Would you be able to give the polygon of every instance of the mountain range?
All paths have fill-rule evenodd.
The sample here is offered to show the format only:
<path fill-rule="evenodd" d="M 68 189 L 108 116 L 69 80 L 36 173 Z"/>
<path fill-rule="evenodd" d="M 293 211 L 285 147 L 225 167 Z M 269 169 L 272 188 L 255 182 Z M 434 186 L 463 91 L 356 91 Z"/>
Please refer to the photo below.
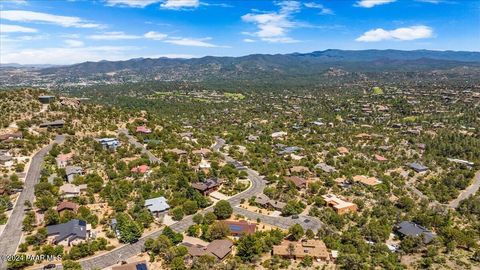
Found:
<path fill-rule="evenodd" d="M 342 74 L 353 72 L 423 72 L 443 70 L 454 70 L 460 68 L 472 68 L 476 70 L 480 68 L 480 52 L 416 50 L 412 51 L 390 50 L 342 50 L 331 49 L 307 53 L 275 54 L 255 54 L 238 57 L 220 57 L 208 56 L 200 58 L 183 59 L 161 58 L 139 58 L 122 61 L 109 61 L 87 62 L 66 66 L 60 66 L 41 68 L 36 68 L 35 73 L 37 77 L 73 82 L 82 80 L 109 81 L 120 82 L 124 81 L 153 80 L 167 81 L 184 80 L 192 80 L 197 81 L 217 79 L 226 80 L 262 80 L 269 79 L 310 78 L 317 75 L 324 74 L 330 70 L 340 70 Z"/>

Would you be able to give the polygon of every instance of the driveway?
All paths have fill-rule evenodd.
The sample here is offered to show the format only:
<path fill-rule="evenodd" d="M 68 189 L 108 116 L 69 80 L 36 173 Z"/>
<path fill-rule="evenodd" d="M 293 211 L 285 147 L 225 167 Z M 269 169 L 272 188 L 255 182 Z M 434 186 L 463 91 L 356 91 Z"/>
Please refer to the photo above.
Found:
<path fill-rule="evenodd" d="M 33 157 L 26 176 L 25 181 L 24 188 L 17 200 L 11 215 L 2 234 L 0 235 L 0 269 L 7 269 L 7 262 L 1 259 L 2 258 L 7 255 L 14 255 L 16 251 L 22 236 L 22 225 L 25 212 L 25 208 L 24 204 L 27 200 L 33 203 L 34 197 L 34 187 L 39 181 L 41 169 L 44 157 L 51 149 L 54 143 L 58 144 L 63 143 L 65 139 L 65 135 L 58 135 L 54 141 L 37 152 Z"/>

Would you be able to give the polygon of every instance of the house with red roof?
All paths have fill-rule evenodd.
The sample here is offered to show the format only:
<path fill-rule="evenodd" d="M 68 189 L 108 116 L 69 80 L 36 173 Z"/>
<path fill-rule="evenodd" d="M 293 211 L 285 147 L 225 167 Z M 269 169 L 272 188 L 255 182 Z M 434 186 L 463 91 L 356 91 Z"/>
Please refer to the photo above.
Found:
<path fill-rule="evenodd" d="M 132 173 L 135 173 L 144 174 L 149 171 L 150 167 L 147 165 L 141 165 L 139 166 L 133 167 L 131 170 Z"/>
<path fill-rule="evenodd" d="M 150 129 L 145 126 L 137 126 L 136 131 L 137 133 L 150 134 L 152 132 L 151 129 Z"/>

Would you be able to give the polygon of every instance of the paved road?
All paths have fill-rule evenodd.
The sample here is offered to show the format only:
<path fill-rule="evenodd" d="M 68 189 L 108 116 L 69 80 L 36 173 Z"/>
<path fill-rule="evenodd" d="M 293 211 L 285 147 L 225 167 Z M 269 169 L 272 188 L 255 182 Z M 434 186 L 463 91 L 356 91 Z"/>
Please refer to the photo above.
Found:
<path fill-rule="evenodd" d="M 0 258 L 6 255 L 11 255 L 15 254 L 22 236 L 22 223 L 25 212 L 25 208 L 24 204 L 27 200 L 33 203 L 34 197 L 34 186 L 38 183 L 44 156 L 50 151 L 54 143 L 63 143 L 66 137 L 62 135 L 58 135 L 53 142 L 36 153 L 33 157 L 30 164 L 25 180 L 24 188 L 18 198 L 12 213 L 4 230 L 0 237 Z M 0 269 L 7 269 L 7 262 L 0 259 Z"/>
<path fill-rule="evenodd" d="M 247 190 L 228 199 L 232 206 L 235 214 L 239 214 L 254 220 L 260 219 L 262 222 L 282 228 L 287 229 L 296 223 L 300 224 L 305 229 L 311 228 L 315 231 L 323 225 L 319 220 L 313 217 L 309 217 L 300 215 L 298 219 L 294 219 L 285 217 L 274 217 L 262 215 L 258 213 L 251 212 L 245 209 L 238 207 L 242 199 L 247 200 L 253 196 L 262 192 L 266 184 L 265 180 L 255 171 L 247 168 L 246 171 L 251 182 L 251 186 Z M 93 257 L 80 260 L 83 269 L 105 268 L 111 266 L 138 254 L 142 251 L 145 241 L 150 238 L 155 238 L 162 234 L 161 229 L 141 238 L 137 243 L 122 246 L 109 252 Z M 192 214 L 175 223 L 169 227 L 178 232 L 186 231 L 189 226 L 194 224 Z M 217 152 L 226 142 L 222 139 L 217 139 L 215 145 L 211 147 Z M 137 142 L 133 136 L 128 136 L 130 142 L 142 148 L 144 153 L 151 153 L 145 149 L 143 145 Z M 213 205 L 199 212 L 203 214 L 213 211 Z M 228 163 L 235 160 L 224 153 L 221 153 Z M 121 132 L 125 133 L 123 129 Z"/>
<path fill-rule="evenodd" d="M 480 186 L 480 171 L 477 171 L 474 178 L 473 183 L 460 193 L 460 195 L 454 200 L 449 203 L 450 208 L 457 208 L 462 200 L 466 199 L 470 196 L 474 194 L 479 190 Z"/>
<path fill-rule="evenodd" d="M 119 129 L 118 132 L 126 135 L 128 139 L 129 143 L 141 149 L 141 152 L 146 154 L 148 156 L 151 163 L 162 163 L 162 161 L 154 155 L 148 150 L 144 147 L 144 145 L 137 141 L 137 139 L 133 136 L 129 134 L 127 129 Z"/>

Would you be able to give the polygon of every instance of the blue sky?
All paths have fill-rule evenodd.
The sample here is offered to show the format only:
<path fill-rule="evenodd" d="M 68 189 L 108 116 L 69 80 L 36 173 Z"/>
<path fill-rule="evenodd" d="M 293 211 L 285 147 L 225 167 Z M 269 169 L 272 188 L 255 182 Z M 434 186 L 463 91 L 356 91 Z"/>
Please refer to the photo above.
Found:
<path fill-rule="evenodd" d="M 38 64 L 69 64 L 87 61 L 112 60 L 123 60 L 140 57 L 199 57 L 207 55 L 224 56 L 237 56 L 258 53 L 277 53 L 308 52 L 332 48 L 339 49 L 399 49 L 408 50 L 419 49 L 480 51 L 480 0 L 316 0 L 294 1 L 231 0 L 52 0 L 3 0 L 0 4 L 0 63 Z"/>

